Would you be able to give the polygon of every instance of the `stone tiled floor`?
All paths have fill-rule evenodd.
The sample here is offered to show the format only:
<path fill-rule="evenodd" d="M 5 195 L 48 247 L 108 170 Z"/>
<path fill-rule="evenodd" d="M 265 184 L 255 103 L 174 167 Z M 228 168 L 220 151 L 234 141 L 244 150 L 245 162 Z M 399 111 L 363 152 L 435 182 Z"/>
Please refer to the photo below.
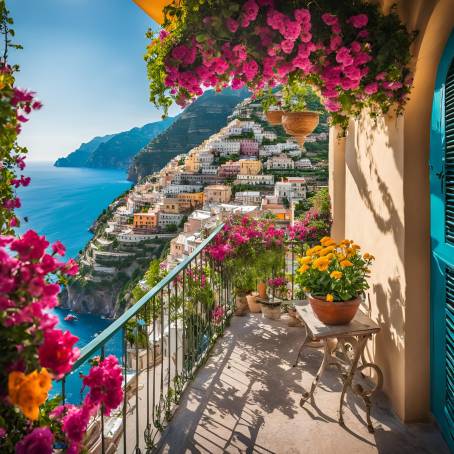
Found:
<path fill-rule="evenodd" d="M 346 428 L 341 427 L 337 422 L 341 385 L 336 369 L 330 368 L 315 395 L 315 403 L 301 408 L 299 404 L 301 393 L 309 387 L 321 361 L 321 351 L 307 348 L 298 367 L 291 367 L 304 334 L 302 328 L 288 328 L 284 320 L 272 321 L 263 319 L 260 314 L 251 314 L 245 317 L 234 317 L 231 326 L 217 343 L 209 359 L 184 394 L 180 406 L 161 441 L 160 451 L 172 453 L 259 453 L 364 454 L 371 453 L 394 454 L 411 453 L 444 454 L 449 452 L 437 429 L 431 424 L 403 425 L 392 413 L 384 395 L 375 398 L 372 414 L 375 431 L 374 435 L 369 433 L 364 423 L 364 407 L 362 401 L 349 393 L 345 410 Z"/>

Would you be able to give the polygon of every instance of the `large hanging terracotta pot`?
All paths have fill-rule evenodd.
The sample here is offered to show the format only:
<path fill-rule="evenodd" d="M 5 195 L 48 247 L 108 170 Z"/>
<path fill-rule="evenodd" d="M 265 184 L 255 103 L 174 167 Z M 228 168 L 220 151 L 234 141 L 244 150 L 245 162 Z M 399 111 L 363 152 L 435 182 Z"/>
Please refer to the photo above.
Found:
<path fill-rule="evenodd" d="M 270 125 L 280 125 L 282 120 L 282 117 L 284 113 L 284 111 L 280 110 L 270 110 L 266 112 L 266 114 L 267 120 Z"/>
<path fill-rule="evenodd" d="M 320 114 L 318 112 L 308 111 L 303 111 L 301 112 L 284 112 L 282 116 L 282 125 L 287 133 L 295 137 L 295 139 L 299 142 L 301 146 L 304 145 L 305 140 L 308 135 L 314 131 L 317 126 L 319 122 L 319 118 Z"/>
<path fill-rule="evenodd" d="M 361 301 L 359 297 L 348 301 L 338 301 L 328 302 L 318 298 L 308 295 L 308 299 L 314 313 L 320 321 L 327 325 L 341 325 L 348 324 L 355 316 Z"/>

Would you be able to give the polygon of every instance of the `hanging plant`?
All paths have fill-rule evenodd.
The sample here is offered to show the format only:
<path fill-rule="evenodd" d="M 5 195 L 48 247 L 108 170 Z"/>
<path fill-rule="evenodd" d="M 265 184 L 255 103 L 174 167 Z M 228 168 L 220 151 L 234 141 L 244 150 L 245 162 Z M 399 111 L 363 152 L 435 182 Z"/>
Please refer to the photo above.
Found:
<path fill-rule="evenodd" d="M 296 0 L 285 2 L 266 0 L 233 1 L 227 0 L 174 0 L 164 11 L 164 28 L 157 37 L 152 31 L 148 35 L 152 40 L 145 57 L 148 69 L 151 101 L 166 112 L 173 102 L 183 106 L 203 93 L 204 88 L 212 87 L 218 90 L 228 86 L 236 90 L 246 86 L 256 95 L 265 95 L 269 105 L 276 103 L 273 88 L 297 81 L 312 85 L 320 95 L 330 115 L 330 123 L 346 129 L 349 117 L 358 115 L 364 108 L 369 108 L 372 116 L 388 112 L 393 105 L 400 114 L 409 94 L 412 82 L 408 65 L 411 57 L 409 49 L 414 36 L 407 31 L 394 10 L 384 16 L 377 6 L 358 0 Z"/>

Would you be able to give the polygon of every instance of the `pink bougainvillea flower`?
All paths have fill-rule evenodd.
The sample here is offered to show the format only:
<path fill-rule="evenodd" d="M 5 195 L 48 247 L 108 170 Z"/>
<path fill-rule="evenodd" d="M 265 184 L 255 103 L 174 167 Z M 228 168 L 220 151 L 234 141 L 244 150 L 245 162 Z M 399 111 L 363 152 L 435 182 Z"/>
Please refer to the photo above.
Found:
<path fill-rule="evenodd" d="M 52 454 L 53 450 L 54 437 L 52 431 L 47 427 L 37 427 L 18 442 L 15 448 L 16 454 Z"/>
<path fill-rule="evenodd" d="M 364 87 L 364 92 L 368 95 L 372 95 L 378 92 L 378 84 L 377 82 L 373 82 L 368 84 Z"/>
<path fill-rule="evenodd" d="M 234 33 L 238 30 L 239 26 L 239 22 L 231 18 L 227 18 L 226 23 L 227 27 L 231 33 Z"/>
<path fill-rule="evenodd" d="M 353 27 L 358 29 L 363 28 L 368 24 L 368 16 L 365 14 L 357 14 L 359 15 L 352 16 L 346 21 L 351 24 Z"/>
<path fill-rule="evenodd" d="M 294 15 L 297 22 L 301 24 L 309 24 L 311 20 L 311 15 L 308 9 L 301 8 L 303 9 L 295 9 L 294 11 Z"/>
<path fill-rule="evenodd" d="M 56 241 L 56 242 L 52 244 L 52 249 L 53 253 L 62 256 L 64 256 L 66 252 L 66 248 L 65 247 L 60 241 Z"/>
<path fill-rule="evenodd" d="M 326 25 L 331 26 L 337 25 L 339 22 L 338 18 L 334 15 L 329 13 L 324 13 L 321 17 L 322 20 Z"/>
<path fill-rule="evenodd" d="M 72 335 L 69 331 L 51 330 L 44 334 L 44 341 L 39 348 L 39 358 L 41 366 L 51 370 L 57 377 L 61 378 L 64 374 L 69 372 L 72 366 L 79 356 L 79 349 L 74 347 L 75 344 L 78 340 L 77 336 Z"/>

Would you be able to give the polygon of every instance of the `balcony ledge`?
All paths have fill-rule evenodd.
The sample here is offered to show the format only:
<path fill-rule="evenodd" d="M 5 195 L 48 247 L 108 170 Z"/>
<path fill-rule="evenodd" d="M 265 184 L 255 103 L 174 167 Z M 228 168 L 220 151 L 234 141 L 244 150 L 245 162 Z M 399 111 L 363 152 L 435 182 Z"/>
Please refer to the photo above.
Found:
<path fill-rule="evenodd" d="M 322 351 L 306 349 L 298 367 L 292 368 L 304 331 L 300 328 L 288 328 L 284 320 L 274 321 L 263 319 L 260 314 L 251 314 L 244 317 L 234 317 L 223 338 L 219 340 L 205 365 L 200 369 L 191 385 L 186 389 L 175 415 L 161 438 L 159 452 L 192 452 L 215 453 L 228 452 L 295 453 L 311 452 L 316 454 L 347 453 L 351 454 L 384 453 L 420 453 L 435 452 L 441 454 L 449 452 L 438 430 L 431 424 L 403 424 L 394 416 L 384 395 L 378 396 L 373 403 L 372 418 L 376 434 L 370 434 L 364 422 L 365 414 L 363 402 L 349 393 L 344 413 L 346 428 L 341 427 L 337 421 L 341 384 L 335 369 L 329 369 L 315 395 L 315 407 L 308 402 L 303 409 L 298 405 L 303 389 L 308 389 L 321 362 Z"/>

